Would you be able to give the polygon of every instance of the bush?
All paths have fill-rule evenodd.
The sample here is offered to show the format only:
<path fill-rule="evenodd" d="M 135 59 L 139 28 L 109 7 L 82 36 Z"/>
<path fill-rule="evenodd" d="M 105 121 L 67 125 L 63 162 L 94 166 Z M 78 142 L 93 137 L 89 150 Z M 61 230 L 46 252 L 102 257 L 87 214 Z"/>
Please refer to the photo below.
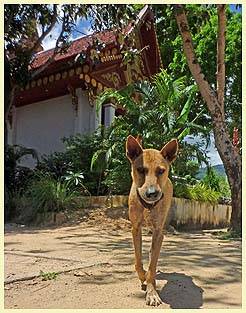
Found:
<path fill-rule="evenodd" d="M 229 198 L 231 197 L 231 193 L 228 181 L 226 177 L 222 176 L 220 176 L 210 165 L 209 167 L 208 165 L 206 174 L 202 180 L 202 183 L 213 190 L 219 192 L 220 194 L 220 198 Z"/>
<path fill-rule="evenodd" d="M 100 173 L 94 173 L 90 170 L 91 160 L 94 153 L 100 148 L 102 144 L 102 140 L 101 129 L 98 129 L 96 132 L 90 135 L 80 135 L 72 136 L 68 138 L 62 138 L 65 145 L 65 152 L 58 152 L 51 154 L 48 156 L 43 156 L 38 166 L 38 170 L 44 173 L 49 173 L 54 179 L 58 180 L 65 176 L 68 172 L 79 173 L 83 173 L 84 178 L 83 183 L 86 189 L 92 194 L 104 194 L 105 190 L 100 189 L 98 193 L 98 186 L 100 177 Z"/>
<path fill-rule="evenodd" d="M 25 195 L 31 202 L 33 209 L 33 214 L 39 213 L 50 212 L 58 212 L 67 209 L 73 208 L 76 204 L 76 198 L 79 194 L 79 192 L 69 188 L 68 183 L 58 180 L 58 181 L 51 177 L 47 176 L 41 177 L 34 179 L 31 183 L 28 189 L 25 194 Z"/>
<path fill-rule="evenodd" d="M 71 160 L 65 152 L 55 152 L 49 155 L 43 155 L 36 169 L 40 172 L 45 173 L 43 174 L 48 173 L 51 177 L 57 180 L 61 179 L 68 171 L 72 170 L 73 166 L 73 164 Z"/>
<path fill-rule="evenodd" d="M 5 156 L 4 165 L 4 170 L 5 180 L 4 184 L 5 190 L 5 201 L 4 199 L 5 208 L 4 209 L 5 221 L 11 220 L 14 216 L 15 217 L 18 211 L 18 203 L 27 187 L 30 180 L 34 176 L 34 171 L 31 169 L 20 165 L 21 159 L 27 155 L 31 155 L 34 159 L 38 160 L 37 152 L 33 149 L 26 148 L 22 146 L 18 145 L 8 145 L 5 147 L 4 158 Z"/>
<path fill-rule="evenodd" d="M 197 183 L 194 185 L 187 185 L 178 183 L 174 185 L 174 196 L 177 197 L 206 202 L 217 203 L 220 197 L 220 193 L 216 191 L 213 190 L 202 183 Z"/>
<path fill-rule="evenodd" d="M 220 178 L 219 176 L 211 166 L 207 166 L 207 169 L 206 174 L 202 180 L 203 183 L 207 186 L 216 191 L 220 191 Z"/>
<path fill-rule="evenodd" d="M 22 196 L 20 193 L 21 192 L 13 192 L 5 190 L 4 203 L 5 201 L 5 219 L 6 221 L 10 221 L 10 220 L 18 215 L 20 210 L 19 210 L 21 206 Z"/>
<path fill-rule="evenodd" d="M 96 101 L 96 106 L 98 110 L 106 101 L 113 101 L 124 108 L 125 115 L 121 116 L 115 117 L 113 122 L 104 134 L 103 139 L 103 143 L 94 154 L 93 161 L 95 164 L 96 154 L 106 156 L 107 169 L 105 178 L 102 184 L 106 186 L 109 192 L 114 193 L 129 193 L 131 181 L 130 176 L 130 166 L 125 154 L 125 143 L 128 135 L 130 134 L 134 136 L 141 135 L 144 143 L 144 148 L 150 148 L 161 149 L 163 145 L 173 138 L 178 138 L 180 145 L 180 152 L 177 160 L 173 166 L 174 174 L 181 176 L 190 175 L 190 180 L 194 179 L 201 162 L 206 160 L 199 144 L 189 144 L 183 141 L 184 137 L 189 134 L 194 134 L 203 133 L 205 136 L 209 130 L 204 126 L 196 124 L 200 117 L 205 114 L 203 110 L 194 116 L 191 109 L 197 98 L 197 85 L 186 86 L 186 77 L 181 77 L 175 80 L 164 69 L 148 81 L 139 82 L 128 86 L 120 90 L 109 89 L 99 95 Z"/>

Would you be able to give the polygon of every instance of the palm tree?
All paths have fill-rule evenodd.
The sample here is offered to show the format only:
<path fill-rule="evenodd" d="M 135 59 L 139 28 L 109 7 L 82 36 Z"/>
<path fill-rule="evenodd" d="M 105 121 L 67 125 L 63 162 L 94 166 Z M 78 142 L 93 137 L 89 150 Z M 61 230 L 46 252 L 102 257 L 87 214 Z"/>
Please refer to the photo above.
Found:
<path fill-rule="evenodd" d="M 110 182 L 112 188 L 115 188 L 116 176 L 117 171 L 126 173 L 128 164 L 125 157 L 124 146 L 127 135 L 132 134 L 133 136 L 142 135 L 145 148 L 161 148 L 165 142 L 175 137 L 178 138 L 182 147 L 182 141 L 188 134 L 201 132 L 208 135 L 208 129 L 196 123 L 200 118 L 205 116 L 203 109 L 197 114 L 191 111 L 191 107 L 196 103 L 197 89 L 196 85 L 186 86 L 184 77 L 175 80 L 163 69 L 159 74 L 155 75 L 152 80 L 139 82 L 128 86 L 121 90 L 108 89 L 97 98 L 96 105 L 98 111 L 103 104 L 107 102 L 113 102 L 117 105 L 122 106 L 127 113 L 123 116 L 116 117 L 109 128 L 105 130 L 102 146 L 92 157 L 91 168 L 96 168 L 98 163 L 103 172 L 111 173 L 106 177 Z M 192 145 L 193 156 L 191 153 L 191 159 L 199 157 L 199 162 L 205 161 L 204 156 L 196 145 Z M 126 177 L 126 185 L 130 182 L 130 178 Z M 112 173 L 113 180 L 110 179 Z M 182 150 L 180 156 L 182 158 Z"/>
<path fill-rule="evenodd" d="M 174 80 L 165 70 L 155 75 L 151 81 L 144 81 L 136 83 L 118 91 L 112 89 L 108 89 L 98 97 L 96 102 L 97 110 L 107 101 L 113 101 L 124 108 L 127 112 L 126 118 L 133 127 L 130 133 L 137 134 L 141 134 L 144 139 L 150 144 L 153 138 L 157 138 L 156 133 L 160 138 L 160 143 L 173 137 L 177 137 L 181 141 L 190 133 L 196 133 L 200 132 L 204 134 L 208 134 L 208 129 L 196 123 L 195 122 L 203 115 L 204 119 L 203 109 L 190 120 L 189 117 L 192 107 L 196 103 L 197 91 L 197 85 L 185 86 L 186 76 Z M 111 128 L 115 128 L 115 123 L 113 123 Z M 152 142 L 156 144 L 156 139 Z"/>

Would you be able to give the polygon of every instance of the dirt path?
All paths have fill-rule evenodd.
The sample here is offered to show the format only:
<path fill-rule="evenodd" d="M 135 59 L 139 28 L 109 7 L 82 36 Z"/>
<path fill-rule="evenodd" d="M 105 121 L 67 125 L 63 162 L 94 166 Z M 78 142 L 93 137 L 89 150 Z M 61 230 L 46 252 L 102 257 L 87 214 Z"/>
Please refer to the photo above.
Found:
<path fill-rule="evenodd" d="M 5 308 L 150 308 L 145 305 L 145 294 L 140 289 L 140 285 L 135 274 L 133 252 L 130 229 L 126 220 L 123 230 L 119 225 L 115 225 L 94 221 L 94 223 L 82 222 L 76 225 L 57 228 L 37 229 L 10 227 L 5 232 Z M 224 241 L 217 239 L 209 232 L 199 233 L 181 233 L 176 235 L 166 234 L 160 257 L 157 278 L 157 287 L 164 303 L 158 308 L 240 308 L 241 304 L 241 241 Z M 39 277 L 30 279 L 39 274 L 41 269 L 44 272 L 61 272 L 55 279 L 44 281 Z M 145 229 L 143 243 L 144 255 L 144 264 L 147 264 L 149 246 L 151 238 Z"/>

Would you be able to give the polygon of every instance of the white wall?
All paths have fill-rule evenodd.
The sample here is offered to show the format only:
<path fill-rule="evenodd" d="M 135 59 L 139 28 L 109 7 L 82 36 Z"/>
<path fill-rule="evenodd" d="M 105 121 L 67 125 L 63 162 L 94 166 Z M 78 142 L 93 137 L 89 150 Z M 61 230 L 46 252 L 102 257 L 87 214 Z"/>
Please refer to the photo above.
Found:
<path fill-rule="evenodd" d="M 104 107 L 104 115 L 105 113 L 104 119 L 104 123 L 105 127 L 109 127 L 111 124 L 115 116 L 115 106 L 113 104 L 109 103 L 110 104 L 105 104 Z"/>
<path fill-rule="evenodd" d="M 93 106 L 89 103 L 88 96 L 88 92 L 77 88 L 76 93 L 78 97 L 78 111 L 77 116 L 75 120 L 75 129 L 74 134 L 80 133 L 78 134 L 90 133 L 94 131 L 97 128 L 98 124 L 98 118 L 96 115 L 96 110 L 95 105 Z"/>
<path fill-rule="evenodd" d="M 75 107 L 72 104 L 70 95 L 55 98 L 23 106 L 16 109 L 16 119 L 13 132 L 12 133 L 12 143 L 35 149 L 40 155 L 45 154 L 49 154 L 55 151 L 61 151 L 65 148 L 60 138 L 68 137 L 77 133 L 86 133 L 91 132 L 95 129 L 96 123 L 95 112 L 95 108 L 90 106 L 87 95 L 79 89 L 77 93 L 79 97 L 78 113 L 76 117 Z M 33 165 L 29 158 L 24 163 L 26 165 L 31 166 Z"/>

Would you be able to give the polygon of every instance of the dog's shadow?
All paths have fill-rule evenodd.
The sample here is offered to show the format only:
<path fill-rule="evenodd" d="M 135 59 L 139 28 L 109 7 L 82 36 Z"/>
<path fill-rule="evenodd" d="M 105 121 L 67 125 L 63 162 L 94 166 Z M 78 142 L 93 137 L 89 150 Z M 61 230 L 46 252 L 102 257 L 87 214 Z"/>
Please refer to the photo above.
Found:
<path fill-rule="evenodd" d="M 163 302 L 169 304 L 170 308 L 177 309 L 189 309 L 200 308 L 203 304 L 203 289 L 198 286 L 192 281 L 192 277 L 186 275 L 181 273 L 168 273 L 158 272 L 156 276 L 156 280 L 166 280 L 167 282 L 164 286 L 159 293 L 161 298 Z"/>

